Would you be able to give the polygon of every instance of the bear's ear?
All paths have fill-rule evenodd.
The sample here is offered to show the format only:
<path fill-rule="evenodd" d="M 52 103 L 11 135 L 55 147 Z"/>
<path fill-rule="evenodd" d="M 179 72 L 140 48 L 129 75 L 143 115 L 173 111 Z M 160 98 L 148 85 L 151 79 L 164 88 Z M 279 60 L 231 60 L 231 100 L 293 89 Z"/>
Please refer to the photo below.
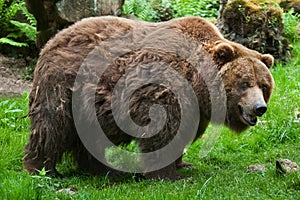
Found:
<path fill-rule="evenodd" d="M 219 64 L 224 64 L 234 59 L 235 55 L 235 51 L 233 47 L 229 44 L 224 42 L 221 42 L 215 45 L 211 48 L 210 53 L 212 53 L 214 60 Z"/>
<path fill-rule="evenodd" d="M 269 68 L 271 68 L 274 64 L 274 59 L 272 55 L 268 54 L 263 54 L 261 57 L 261 61 Z"/>

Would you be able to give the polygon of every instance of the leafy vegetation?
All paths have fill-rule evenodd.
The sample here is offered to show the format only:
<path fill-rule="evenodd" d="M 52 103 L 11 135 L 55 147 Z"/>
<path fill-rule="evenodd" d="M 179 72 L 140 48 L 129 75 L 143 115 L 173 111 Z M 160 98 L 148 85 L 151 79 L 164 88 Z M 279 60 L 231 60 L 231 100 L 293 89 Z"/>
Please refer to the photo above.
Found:
<path fill-rule="evenodd" d="M 34 43 L 36 39 L 36 21 L 32 14 L 28 12 L 25 6 L 25 2 L 20 0 L 0 0 L 0 11 L 2 10 L 0 17 L 1 22 L 0 23 L 3 28 L 3 32 L 0 36 L 0 44 L 7 44 L 12 46 L 21 47 L 28 47 L 30 43 Z M 23 22 L 15 20 L 14 19 L 19 10 L 26 18 L 28 22 Z"/>
<path fill-rule="evenodd" d="M 124 5 L 123 8 L 123 13 L 126 14 L 132 14 L 138 18 L 145 21 L 152 21 L 156 22 L 170 20 L 173 16 L 173 11 L 171 5 L 171 0 L 151 0 L 147 1 L 139 0 L 126 0 Z"/>
<path fill-rule="evenodd" d="M 214 18 L 218 16 L 219 5 L 220 1 L 210 0 L 203 0 L 199 1 L 191 0 L 175 0 L 173 1 L 172 2 L 172 9 L 173 7 L 175 13 L 173 17 L 193 16 L 197 16 L 205 18 Z"/>
<path fill-rule="evenodd" d="M 18 6 L 19 0 L 0 0 L 0 21 L 1 27 L 6 28 L 9 23 L 9 22 L 16 14 L 19 9 Z"/>
<path fill-rule="evenodd" d="M 295 14 L 293 9 L 292 9 L 289 11 L 284 13 L 283 17 L 284 23 L 284 32 L 285 36 L 291 44 L 292 43 L 297 42 L 300 38 L 300 34 L 299 36 L 300 30 L 300 23 L 299 25 L 300 18 L 300 14 L 296 13 Z"/>
<path fill-rule="evenodd" d="M 177 17 L 190 16 L 198 16 L 206 18 L 210 18 L 217 17 L 218 13 L 219 5 L 219 1 L 207 0 L 198 1 L 190 0 L 151 0 L 147 1 L 137 0 L 126 0 L 123 9 L 123 14 L 133 14 L 138 18 L 147 21 L 152 21 L 156 22 L 169 20 L 169 19 Z"/>

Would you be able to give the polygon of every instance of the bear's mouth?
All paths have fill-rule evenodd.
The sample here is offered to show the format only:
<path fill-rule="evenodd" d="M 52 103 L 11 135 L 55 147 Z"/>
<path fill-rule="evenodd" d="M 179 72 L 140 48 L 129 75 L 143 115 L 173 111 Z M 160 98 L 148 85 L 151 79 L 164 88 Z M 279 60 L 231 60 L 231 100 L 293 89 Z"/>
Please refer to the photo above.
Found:
<path fill-rule="evenodd" d="M 245 123 L 251 126 L 255 126 L 257 122 L 257 117 L 252 115 L 246 114 L 246 113 L 242 107 L 242 106 L 239 105 L 240 114 L 242 118 Z"/>

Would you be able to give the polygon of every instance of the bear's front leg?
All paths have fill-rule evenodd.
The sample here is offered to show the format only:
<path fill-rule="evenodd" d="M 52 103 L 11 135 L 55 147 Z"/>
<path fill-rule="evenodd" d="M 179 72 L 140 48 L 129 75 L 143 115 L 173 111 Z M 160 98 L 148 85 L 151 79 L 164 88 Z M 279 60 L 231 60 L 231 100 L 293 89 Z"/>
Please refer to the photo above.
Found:
<path fill-rule="evenodd" d="M 141 158 L 143 164 L 144 174 L 145 178 L 151 179 L 155 179 L 159 180 L 162 179 L 166 179 L 174 181 L 184 178 L 183 176 L 177 173 L 177 165 L 176 160 L 181 159 L 177 157 L 180 156 L 183 149 L 177 146 L 175 146 L 179 148 L 172 148 L 171 152 L 163 150 L 163 147 L 169 142 L 164 140 L 164 137 L 160 137 L 165 134 L 159 134 L 151 138 L 147 138 L 138 140 L 139 147 L 143 154 Z"/>
<path fill-rule="evenodd" d="M 183 161 L 182 157 L 184 156 L 180 156 L 175 162 L 176 163 L 176 167 L 177 169 L 186 168 L 193 168 L 193 164 Z"/>
<path fill-rule="evenodd" d="M 169 165 L 161 169 L 150 172 L 144 173 L 144 176 L 149 179 L 156 179 L 158 180 L 163 179 L 167 179 L 173 181 L 178 180 L 184 178 L 184 177 L 176 172 L 177 168 L 175 162 L 174 162 Z"/>

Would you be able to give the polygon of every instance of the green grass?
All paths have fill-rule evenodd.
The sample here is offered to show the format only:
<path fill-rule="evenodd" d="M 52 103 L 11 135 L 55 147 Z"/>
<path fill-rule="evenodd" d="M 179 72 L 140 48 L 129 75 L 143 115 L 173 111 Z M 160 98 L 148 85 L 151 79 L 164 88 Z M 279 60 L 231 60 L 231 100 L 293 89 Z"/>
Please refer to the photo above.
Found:
<path fill-rule="evenodd" d="M 199 151 L 202 141 L 198 141 L 190 147 L 184 159 L 194 164 L 196 168 L 180 170 L 187 178 L 175 182 L 142 180 L 137 182 L 132 175 L 122 179 L 114 179 L 103 176 L 91 176 L 76 172 L 68 156 L 58 168 L 66 175 L 64 179 L 50 178 L 42 174 L 38 176 L 30 176 L 24 171 L 22 166 L 23 148 L 27 141 L 29 134 L 29 122 L 28 118 L 22 118 L 27 112 L 28 97 L 26 93 L 21 97 L 10 98 L 6 97 L 0 97 L 0 199 L 137 199 L 300 199 L 300 174 L 295 173 L 284 175 L 277 174 L 275 168 L 275 161 L 279 158 L 287 158 L 300 164 L 300 124 L 295 115 L 295 110 L 300 108 L 300 48 L 295 48 L 294 59 L 285 64 L 278 64 L 271 70 L 275 80 L 276 86 L 266 115 L 260 119 L 259 124 L 238 136 L 224 128 L 219 139 L 211 152 L 204 158 L 199 158 Z M 246 172 L 248 166 L 255 164 L 265 164 L 269 170 L 264 172 L 252 173 Z M 64 193 L 55 193 L 61 188 L 71 188 L 76 191 L 75 195 Z M 300 47 L 298 42 L 294 47 Z"/>

